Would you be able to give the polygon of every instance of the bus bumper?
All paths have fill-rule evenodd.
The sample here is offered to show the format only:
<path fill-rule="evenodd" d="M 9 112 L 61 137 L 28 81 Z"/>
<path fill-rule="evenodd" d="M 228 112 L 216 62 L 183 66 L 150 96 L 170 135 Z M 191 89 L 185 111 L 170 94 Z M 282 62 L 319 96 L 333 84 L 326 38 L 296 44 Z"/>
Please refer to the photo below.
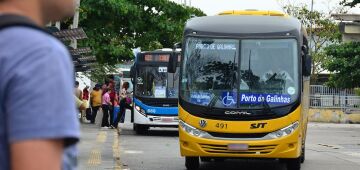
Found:
<path fill-rule="evenodd" d="M 134 110 L 134 123 L 148 126 L 157 127 L 177 127 L 178 125 L 179 120 L 177 115 L 171 116 L 165 116 L 157 115 L 159 116 L 151 115 L 144 115 L 140 113 L 135 109 Z"/>
<path fill-rule="evenodd" d="M 241 141 L 229 140 L 219 140 L 202 138 L 196 137 L 187 133 L 181 128 L 179 128 L 179 137 L 181 156 L 186 156 L 193 157 L 195 156 L 208 157 L 239 158 L 279 158 L 298 158 L 301 153 L 301 138 L 299 138 L 299 128 L 294 131 L 293 133 L 281 138 L 268 140 Z M 243 144 L 248 145 L 248 150 L 238 150 L 236 151 L 227 149 L 229 144 Z"/>

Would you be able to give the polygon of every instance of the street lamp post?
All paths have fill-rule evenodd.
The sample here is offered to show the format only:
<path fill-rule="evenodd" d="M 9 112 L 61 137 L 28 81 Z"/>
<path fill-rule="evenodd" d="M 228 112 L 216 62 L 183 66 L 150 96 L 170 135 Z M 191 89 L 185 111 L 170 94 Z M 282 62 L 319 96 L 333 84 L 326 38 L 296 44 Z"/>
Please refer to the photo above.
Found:
<path fill-rule="evenodd" d="M 73 20 L 72 29 L 78 28 L 79 22 L 79 16 L 80 0 L 76 0 L 76 9 L 75 14 Z M 75 50 L 77 47 L 77 40 L 72 40 L 71 43 L 71 48 L 72 46 Z"/>

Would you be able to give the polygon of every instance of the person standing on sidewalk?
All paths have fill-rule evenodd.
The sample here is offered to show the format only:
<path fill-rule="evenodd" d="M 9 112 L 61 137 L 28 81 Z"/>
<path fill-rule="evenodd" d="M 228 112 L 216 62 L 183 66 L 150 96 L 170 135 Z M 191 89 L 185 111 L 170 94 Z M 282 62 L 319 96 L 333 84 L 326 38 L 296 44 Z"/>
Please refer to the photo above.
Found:
<path fill-rule="evenodd" d="M 89 99 L 89 86 L 86 86 L 83 90 L 83 94 L 82 92 L 83 96 L 82 99 L 88 101 Z"/>
<path fill-rule="evenodd" d="M 110 124 L 111 128 L 115 128 L 112 125 L 114 121 L 113 118 L 114 118 L 113 113 L 114 115 L 113 111 L 114 112 L 115 101 L 118 96 L 117 96 L 114 88 L 110 88 L 112 89 L 109 89 L 109 94 L 111 105 L 110 107 L 109 105 Z"/>
<path fill-rule="evenodd" d="M 91 118 L 90 123 L 94 124 L 96 119 L 97 114 L 102 104 L 102 90 L 100 90 L 101 86 L 98 84 L 96 84 L 92 91 L 90 95 L 90 105 L 92 109 L 92 114 Z"/>
<path fill-rule="evenodd" d="M 106 90 L 103 96 L 102 97 L 102 105 L 103 115 L 101 127 L 104 128 L 108 128 L 110 127 L 109 120 L 110 112 L 110 108 L 112 105 L 110 98 L 110 90 L 108 89 L 104 89 Z"/>
<path fill-rule="evenodd" d="M 76 149 L 75 144 L 79 141 L 80 129 L 76 113 L 74 94 L 74 70 L 70 55 L 65 46 L 58 40 L 44 31 L 30 27 L 20 26 L 12 26 L 0 29 L 0 136 L 0 170 L 6 170 L 10 169 L 17 170 L 48 170 L 71 169 L 75 168 L 76 160 Z M 74 0 L 0 0 L 0 22 L 11 17 L 21 18 L 30 22 L 39 27 L 43 26 L 51 21 L 57 21 L 63 18 L 73 16 L 75 8 Z"/>
<path fill-rule="evenodd" d="M 82 90 L 79 88 L 79 82 L 77 81 L 75 81 L 75 93 L 76 97 L 78 97 L 81 101 L 83 96 Z"/>

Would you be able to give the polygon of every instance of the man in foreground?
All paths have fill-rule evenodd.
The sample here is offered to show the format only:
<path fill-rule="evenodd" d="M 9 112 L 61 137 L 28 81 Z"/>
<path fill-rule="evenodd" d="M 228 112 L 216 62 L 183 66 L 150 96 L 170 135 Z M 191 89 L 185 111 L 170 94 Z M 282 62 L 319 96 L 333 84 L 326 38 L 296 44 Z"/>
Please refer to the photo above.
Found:
<path fill-rule="evenodd" d="M 73 169 L 76 162 L 74 154 L 75 144 L 78 140 L 79 136 L 79 124 L 76 117 L 76 112 L 73 91 L 73 66 L 68 52 L 61 42 L 45 32 L 33 28 L 21 26 L 12 26 L 0 30 L 0 142 L 0 169 L 3 170 L 11 169 L 16 170 L 48 170 Z M 74 4 L 73 0 L 0 0 L 0 20 L 8 15 L 13 15 L 25 17 L 31 22 L 40 27 L 51 21 L 58 21 L 65 17 L 72 16 L 74 11 Z"/>

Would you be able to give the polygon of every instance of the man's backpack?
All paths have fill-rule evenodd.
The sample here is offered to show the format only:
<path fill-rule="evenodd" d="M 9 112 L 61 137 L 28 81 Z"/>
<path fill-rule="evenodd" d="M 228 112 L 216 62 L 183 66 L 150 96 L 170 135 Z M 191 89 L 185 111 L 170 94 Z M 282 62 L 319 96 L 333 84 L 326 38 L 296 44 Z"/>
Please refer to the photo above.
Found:
<path fill-rule="evenodd" d="M 50 35 L 51 35 L 50 33 L 43 28 L 39 26 L 38 26 L 32 21 L 29 18 L 22 16 L 11 14 L 2 14 L 4 15 L 0 15 L 0 31 L 3 29 L 11 27 L 15 27 L 17 26 L 22 27 L 26 27 L 41 31 L 46 33 Z"/>

